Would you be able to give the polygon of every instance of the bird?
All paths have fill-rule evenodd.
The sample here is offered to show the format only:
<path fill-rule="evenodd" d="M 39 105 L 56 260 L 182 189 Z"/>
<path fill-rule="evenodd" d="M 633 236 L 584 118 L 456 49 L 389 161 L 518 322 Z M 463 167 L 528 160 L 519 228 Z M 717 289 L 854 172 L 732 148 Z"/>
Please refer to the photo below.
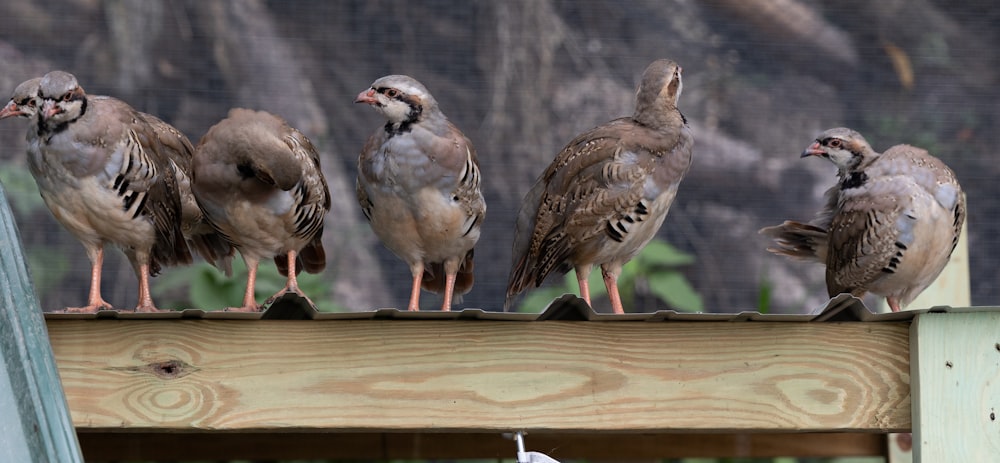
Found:
<path fill-rule="evenodd" d="M 10 100 L 0 111 L 0 120 L 12 117 L 19 117 L 28 119 L 36 122 L 38 111 L 38 90 L 41 77 L 37 77 L 25 81 L 18 85 L 13 92 Z M 37 132 L 37 128 L 30 131 Z"/>
<path fill-rule="evenodd" d="M 355 102 L 368 104 L 388 121 L 369 137 L 359 156 L 356 189 L 359 204 L 372 229 L 384 245 L 408 265 L 413 278 L 407 310 L 418 311 L 421 288 L 436 293 L 443 293 L 442 311 L 449 311 L 454 299 L 470 291 L 474 281 L 473 266 L 474 248 L 480 236 L 480 228 L 486 212 L 486 204 L 480 189 L 481 175 L 475 149 L 470 141 L 444 114 L 427 88 L 414 78 L 404 75 L 387 75 L 376 80 L 356 97 Z"/>
<path fill-rule="evenodd" d="M 197 144 L 192 162 L 192 191 L 207 221 L 239 251 L 248 269 L 247 281 L 242 306 L 226 308 L 231 311 L 256 312 L 264 308 L 254 300 L 257 271 L 261 259 L 273 259 L 280 273 L 287 277 L 286 286 L 267 301 L 289 293 L 294 293 L 312 302 L 298 287 L 297 274 L 303 270 L 309 273 L 321 273 L 326 267 L 326 255 L 322 241 L 325 217 L 331 206 L 331 198 L 326 180 L 321 170 L 319 153 L 308 138 L 280 117 L 268 112 L 233 107 L 225 118 L 210 128 Z"/>
<path fill-rule="evenodd" d="M 100 286 L 105 244 L 112 244 L 122 249 L 136 273 L 139 282 L 137 312 L 157 312 L 149 288 L 149 278 L 158 274 L 163 266 L 189 264 L 192 258 L 180 228 L 181 207 L 174 164 L 170 162 L 145 115 L 122 101 L 111 97 L 89 98 L 73 74 L 58 70 L 47 73 L 39 80 L 37 130 L 33 136 L 29 134 L 28 165 L 45 203 L 57 221 L 82 243 L 91 262 L 91 283 L 87 306 L 65 308 L 69 312 L 91 313 L 113 307 L 102 298 Z"/>
<path fill-rule="evenodd" d="M 614 314 L 624 312 L 617 285 L 622 266 L 639 253 L 661 227 L 692 160 L 693 138 L 685 118 L 677 107 L 682 88 L 682 67 L 673 61 L 661 58 L 651 63 L 644 71 L 636 93 L 634 113 L 593 128 L 577 136 L 562 149 L 524 197 L 518 214 L 512 254 L 512 266 L 507 285 L 505 309 L 509 309 L 514 297 L 530 286 L 538 287 L 553 270 L 562 273 L 575 269 L 581 296 L 587 303 L 591 303 L 588 278 L 593 266 L 600 265 Z"/>
<path fill-rule="evenodd" d="M 189 249 L 220 270 L 228 277 L 232 275 L 231 261 L 235 253 L 235 247 L 207 221 L 193 194 L 190 178 L 192 174 L 192 161 L 194 154 L 194 147 L 186 136 L 173 126 L 152 115 L 143 113 L 150 128 L 149 137 L 146 143 L 155 143 L 173 165 L 178 193 L 181 203 L 181 230 Z M 99 96 L 96 98 L 108 98 Z"/>
<path fill-rule="evenodd" d="M 895 313 L 905 307 L 933 282 L 946 265 L 959 239 L 966 214 L 966 197 L 953 171 L 941 161 L 923 149 L 908 145 L 896 145 L 881 153 L 876 152 L 859 132 L 841 127 L 824 131 L 803 152 L 801 157 L 820 157 L 831 161 L 837 167 L 838 182 L 826 191 L 824 207 L 810 224 L 792 221 L 761 229 L 761 233 L 773 239 L 774 245 L 767 250 L 776 254 L 825 264 L 827 289 L 830 298 L 845 292 L 860 297 L 869 292 L 886 298 L 889 307 Z"/>

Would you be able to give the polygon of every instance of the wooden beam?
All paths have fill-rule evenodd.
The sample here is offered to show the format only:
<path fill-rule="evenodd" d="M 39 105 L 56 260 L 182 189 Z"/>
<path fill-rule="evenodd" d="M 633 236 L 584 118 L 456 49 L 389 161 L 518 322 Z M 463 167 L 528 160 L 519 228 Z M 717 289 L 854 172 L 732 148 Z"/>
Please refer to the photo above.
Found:
<path fill-rule="evenodd" d="M 520 429 L 539 434 L 554 432 L 879 432 L 910 430 L 909 323 L 651 322 L 539 322 L 396 320 L 288 321 L 194 320 L 49 320 L 51 340 L 76 427 L 79 431 L 380 432 L 503 432 Z"/>
<path fill-rule="evenodd" d="M 918 315 L 911 329 L 913 345 L 911 359 L 914 396 L 914 420 L 918 425 L 914 430 L 914 460 L 919 462 L 962 461 L 996 461 L 1000 451 L 1000 313 L 994 311 L 977 313 L 927 313 Z"/>
<path fill-rule="evenodd" d="M 88 460 L 102 461 L 183 460 L 223 460 L 242 459 L 265 460 L 391 460 L 514 459 L 515 443 L 498 433 L 305 433 L 295 432 L 267 433 L 162 433 L 80 432 L 80 443 Z M 884 435 L 867 433 L 731 434 L 531 434 L 526 435 L 527 449 L 545 453 L 556 459 L 623 460 L 698 457 L 725 458 L 761 458 L 786 456 L 813 457 L 848 457 L 881 456 L 886 452 Z"/>

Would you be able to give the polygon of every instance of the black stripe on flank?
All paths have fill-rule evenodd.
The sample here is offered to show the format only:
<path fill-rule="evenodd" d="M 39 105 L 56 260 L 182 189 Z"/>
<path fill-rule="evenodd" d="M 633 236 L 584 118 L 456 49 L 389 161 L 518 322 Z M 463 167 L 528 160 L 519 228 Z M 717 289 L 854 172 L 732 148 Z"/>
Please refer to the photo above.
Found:
<path fill-rule="evenodd" d="M 624 237 L 614 226 L 610 221 L 606 223 L 606 234 L 613 240 L 617 242 L 622 242 Z"/>

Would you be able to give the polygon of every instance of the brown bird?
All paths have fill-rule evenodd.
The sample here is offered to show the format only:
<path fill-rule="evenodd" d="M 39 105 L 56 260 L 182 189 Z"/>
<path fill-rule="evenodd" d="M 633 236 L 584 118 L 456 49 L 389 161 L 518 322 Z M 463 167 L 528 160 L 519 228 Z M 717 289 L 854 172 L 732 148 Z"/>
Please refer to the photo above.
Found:
<path fill-rule="evenodd" d="M 509 276 L 505 308 L 509 308 L 512 298 L 530 286 L 538 287 L 553 270 L 564 273 L 575 268 L 582 298 L 591 303 L 587 280 L 593 265 L 600 265 L 614 313 L 624 313 L 616 282 L 623 265 L 639 253 L 658 231 L 675 197 L 679 185 L 690 165 L 693 140 L 685 119 L 676 106 L 682 89 L 681 67 L 670 60 L 656 60 L 643 73 L 636 96 L 636 106 L 634 115 L 613 120 L 579 135 L 560 152 L 524 198 L 518 217 L 513 252 L 513 266 Z"/>
<path fill-rule="evenodd" d="M 144 114 L 153 136 L 143 142 L 157 145 L 160 151 L 164 152 L 174 166 L 178 194 L 181 202 L 181 231 L 189 248 L 228 276 L 232 275 L 231 260 L 235 253 L 235 247 L 208 222 L 198 204 L 192 190 L 191 179 L 194 148 L 188 138 L 171 125 L 152 115 Z"/>
<path fill-rule="evenodd" d="M 473 249 L 480 236 L 480 225 L 487 209 L 480 189 L 480 173 L 475 150 L 469 140 L 443 114 L 434 98 L 420 82 L 403 74 L 381 77 L 357 96 L 355 103 L 368 103 L 388 121 L 369 138 L 360 155 L 357 191 L 359 203 L 373 230 L 386 247 L 408 264 L 413 278 L 408 310 L 419 310 L 420 288 L 445 295 L 440 310 L 449 311 L 454 296 L 468 292 L 473 284 Z"/>
<path fill-rule="evenodd" d="M 298 287 L 296 275 L 303 269 L 310 273 L 318 273 L 325 269 L 326 257 L 322 242 L 324 218 L 332 205 L 327 183 L 321 171 L 319 155 L 307 137 L 280 118 L 266 112 L 237 108 L 231 110 L 227 117 L 209 129 L 196 148 L 192 166 L 192 190 L 208 222 L 240 251 L 249 272 L 242 306 L 229 310 L 258 312 L 261 308 L 254 298 L 257 268 L 261 259 L 273 259 L 280 273 L 287 277 L 286 287 L 273 297 L 292 292 L 308 299 Z"/>
<path fill-rule="evenodd" d="M 787 221 L 780 225 L 764 228 L 760 232 L 773 238 L 775 246 L 768 251 L 787 256 L 824 263 L 829 297 L 846 292 L 860 297 L 869 292 L 885 297 L 892 311 L 899 311 L 931 284 L 943 269 L 959 239 L 966 212 L 965 196 L 954 174 L 945 164 L 922 149 L 907 145 L 896 145 L 881 153 L 876 152 L 860 134 L 847 128 L 836 128 L 824 132 L 802 153 L 802 157 L 817 156 L 830 160 L 838 169 L 838 182 L 826 192 L 826 204 L 815 220 L 810 223 Z"/>
<path fill-rule="evenodd" d="M 162 266 L 191 263 L 191 256 L 180 228 L 181 209 L 174 164 L 170 161 L 146 115 L 135 110 L 122 101 L 109 97 L 89 98 L 72 74 L 53 70 L 39 81 L 38 97 L 40 104 L 36 137 L 29 136 L 28 164 L 44 201 L 57 220 L 81 241 L 92 263 L 90 295 L 86 306 L 66 309 L 73 312 L 92 312 L 112 306 L 101 298 L 100 285 L 104 245 L 110 243 L 122 248 L 137 274 L 140 285 L 136 311 L 147 312 L 158 311 L 152 300 L 149 289 L 149 277 L 157 274 Z"/>

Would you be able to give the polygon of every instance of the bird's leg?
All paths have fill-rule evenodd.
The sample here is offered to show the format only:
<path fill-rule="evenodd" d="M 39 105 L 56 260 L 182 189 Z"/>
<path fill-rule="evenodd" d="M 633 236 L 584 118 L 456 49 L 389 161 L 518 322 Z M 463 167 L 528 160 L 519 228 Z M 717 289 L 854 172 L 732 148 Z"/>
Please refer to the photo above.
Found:
<path fill-rule="evenodd" d="M 138 279 L 139 286 L 138 303 L 135 309 L 136 312 L 160 312 L 161 310 L 154 306 L 151 296 L 149 282 L 149 266 L 147 263 L 143 263 L 138 266 Z"/>
<path fill-rule="evenodd" d="M 419 262 L 412 265 L 411 270 L 413 276 L 413 280 L 409 304 L 407 310 L 410 311 L 419 311 L 419 300 L 421 288 L 422 277 L 424 270 L 423 262 Z"/>
<path fill-rule="evenodd" d="M 295 264 L 297 260 L 297 251 L 288 251 L 286 255 L 288 264 L 287 263 L 288 273 L 285 287 L 267 299 L 263 305 L 270 305 L 277 300 L 290 292 L 306 300 L 310 306 L 315 307 L 315 303 L 299 289 L 297 281 L 296 268 Z"/>
<path fill-rule="evenodd" d="M 88 305 L 83 307 L 67 307 L 64 312 L 77 313 L 95 313 L 100 310 L 105 309 L 112 309 L 112 306 L 103 299 L 101 295 L 101 278 L 103 263 L 103 245 L 99 245 L 94 249 L 87 249 L 91 262 L 91 280 L 88 301 Z"/>
<path fill-rule="evenodd" d="M 260 310 L 260 306 L 255 303 L 255 286 L 257 271 L 260 259 L 243 256 L 248 271 L 247 282 L 242 307 L 231 307 L 226 309 L 227 311 L 244 312 L 256 312 Z"/>
<path fill-rule="evenodd" d="M 577 278 L 580 291 L 580 297 L 584 299 L 588 305 L 592 307 L 589 289 L 589 285 L 588 281 L 591 270 L 591 265 L 579 265 L 575 267 L 575 271 Z"/>
<path fill-rule="evenodd" d="M 605 265 L 602 265 L 602 276 L 611 302 L 613 313 L 618 314 L 624 314 L 624 312 L 617 284 L 617 279 L 621 269 L 620 267 L 613 268 L 609 268 Z"/>
<path fill-rule="evenodd" d="M 441 309 L 443 311 L 450 311 L 455 283 L 456 279 L 456 274 L 449 272 L 446 275 L 446 285 L 445 289 L 444 298 Z"/>
<path fill-rule="evenodd" d="M 893 297 L 887 297 L 887 303 L 889 306 L 892 312 L 899 312 L 901 309 L 900 304 L 898 299 Z"/>
<path fill-rule="evenodd" d="M 460 264 L 458 259 L 449 259 L 445 261 L 443 266 L 446 274 L 446 281 L 444 294 L 444 298 L 441 309 L 443 311 L 450 311 L 451 307 L 456 279 Z"/>
<path fill-rule="evenodd" d="M 290 291 L 300 294 L 302 293 L 298 290 L 296 266 L 295 267 L 297 253 L 293 250 L 287 251 L 288 269 L 288 273 L 286 286 L 284 290 L 285 292 Z"/>

